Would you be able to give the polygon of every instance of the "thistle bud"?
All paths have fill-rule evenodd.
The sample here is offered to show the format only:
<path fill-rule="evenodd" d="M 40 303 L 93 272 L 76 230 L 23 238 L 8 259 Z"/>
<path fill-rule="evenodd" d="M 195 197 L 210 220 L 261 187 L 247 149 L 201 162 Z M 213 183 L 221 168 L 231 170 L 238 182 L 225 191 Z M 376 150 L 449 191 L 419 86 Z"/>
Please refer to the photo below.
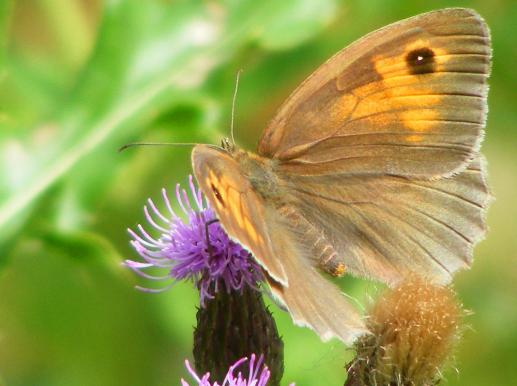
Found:
<path fill-rule="evenodd" d="M 197 326 L 194 333 L 194 351 L 195 367 L 199 373 L 210 372 L 213 379 L 222 383 L 229 365 L 233 363 L 240 358 L 254 352 L 263 354 L 265 365 L 269 367 L 270 375 L 268 385 L 273 386 L 279 385 L 283 374 L 283 343 L 278 333 L 274 319 L 264 304 L 261 293 L 250 287 L 245 287 L 242 291 L 234 292 L 219 291 L 214 298 L 207 301 L 205 307 L 199 308 L 197 315 Z M 246 374 L 246 369 L 242 369 L 244 378 L 251 374 Z"/>

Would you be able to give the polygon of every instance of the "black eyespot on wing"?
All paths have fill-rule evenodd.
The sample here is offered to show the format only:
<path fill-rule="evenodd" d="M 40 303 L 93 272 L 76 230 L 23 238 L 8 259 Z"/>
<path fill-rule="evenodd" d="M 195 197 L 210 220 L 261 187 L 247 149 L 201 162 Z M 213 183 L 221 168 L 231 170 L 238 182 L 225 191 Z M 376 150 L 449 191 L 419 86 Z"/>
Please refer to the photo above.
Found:
<path fill-rule="evenodd" d="M 211 188 L 216 198 L 223 207 L 225 206 L 225 203 L 219 191 L 214 185 L 215 184 L 211 184 Z"/>
<path fill-rule="evenodd" d="M 435 71 L 435 55 L 434 51 L 429 48 L 423 47 L 425 48 L 416 49 L 408 53 L 406 57 L 406 62 L 408 67 L 411 74 L 416 75 L 422 74 L 431 73 Z"/>

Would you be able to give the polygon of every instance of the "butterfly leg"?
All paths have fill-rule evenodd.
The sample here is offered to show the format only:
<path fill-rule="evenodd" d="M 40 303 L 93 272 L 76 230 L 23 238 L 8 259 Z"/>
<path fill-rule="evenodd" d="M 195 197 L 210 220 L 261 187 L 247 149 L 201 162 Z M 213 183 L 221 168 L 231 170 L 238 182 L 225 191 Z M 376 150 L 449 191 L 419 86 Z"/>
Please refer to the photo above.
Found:
<path fill-rule="evenodd" d="M 217 219 L 213 219 L 211 220 L 206 222 L 205 225 L 205 233 L 206 239 L 207 251 L 210 257 L 213 257 L 213 248 L 210 242 L 209 233 L 209 226 L 215 223 L 219 222 L 219 220 Z"/>

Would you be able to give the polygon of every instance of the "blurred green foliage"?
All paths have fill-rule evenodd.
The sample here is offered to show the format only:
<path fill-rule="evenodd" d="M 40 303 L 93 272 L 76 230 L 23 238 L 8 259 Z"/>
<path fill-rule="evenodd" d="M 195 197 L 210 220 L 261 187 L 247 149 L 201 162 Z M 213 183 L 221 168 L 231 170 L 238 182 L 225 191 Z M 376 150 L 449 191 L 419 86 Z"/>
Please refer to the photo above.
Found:
<path fill-rule="evenodd" d="M 467 319 L 469 327 L 452 367 L 445 375 L 451 385 L 508 385 L 517 379 L 517 309 L 515 305 L 517 274 L 516 202 L 517 180 L 516 124 L 517 48 L 515 44 L 517 5 L 513 0 L 477 1 L 438 1 L 324 0 L 199 1 L 163 0 L 1 0 L 0 11 L 0 385 L 172 385 L 185 375 L 182 359 L 190 357 L 197 294 L 189 284 L 180 284 L 162 295 L 145 294 L 132 289 L 140 281 L 118 264 L 125 258 L 135 258 L 124 229 L 144 220 L 141 208 L 147 196 L 159 197 L 159 188 L 185 181 L 190 171 L 189 150 L 177 148 L 143 148 L 117 153 L 118 146 L 136 140 L 217 142 L 228 130 L 235 73 L 243 68 L 236 113 L 236 132 L 239 143 L 252 150 L 262 128 L 288 93 L 319 64 L 348 43 L 375 28 L 432 9 L 454 6 L 473 7 L 485 17 L 493 33 L 494 61 L 485 152 L 489 159 L 490 179 L 497 198 L 489 213 L 490 234 L 477 250 L 474 268 L 459 275 L 456 286 L 465 305 L 475 313 Z M 292 326 L 289 316 L 273 307 L 286 346 L 285 382 L 296 381 L 298 385 L 341 385 L 345 378 L 344 365 L 353 355 L 337 342 L 323 344 L 311 331 Z M 345 290 L 363 301 L 378 288 L 373 284 L 344 279 Z"/>

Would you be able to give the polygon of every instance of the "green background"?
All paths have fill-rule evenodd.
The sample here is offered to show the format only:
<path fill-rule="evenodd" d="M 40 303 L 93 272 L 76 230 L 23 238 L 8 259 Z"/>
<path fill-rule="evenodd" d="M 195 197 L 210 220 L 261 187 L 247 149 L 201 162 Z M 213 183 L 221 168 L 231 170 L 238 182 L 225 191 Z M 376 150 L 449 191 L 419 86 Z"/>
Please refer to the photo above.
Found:
<path fill-rule="evenodd" d="M 490 182 L 496 197 L 488 215 L 489 237 L 477 247 L 474 268 L 458 275 L 455 284 L 463 304 L 474 313 L 465 320 L 468 326 L 453 363 L 444 374 L 449 385 L 508 385 L 517 380 L 517 236 L 517 189 L 516 66 L 517 2 L 509 0 L 474 1 L 286 0 L 236 1 L 98 0 L 0 0 L 0 385 L 125 385 L 176 385 L 185 373 L 182 360 L 191 357 L 192 331 L 198 297 L 190 283 L 179 284 L 160 296 L 135 291 L 134 284 L 150 285 L 119 265 L 123 259 L 138 257 L 129 245 L 126 229 L 144 221 L 142 206 L 148 196 L 159 199 L 161 187 L 172 188 L 176 182 L 185 182 L 190 171 L 189 148 L 138 148 L 118 154 L 118 146 L 133 141 L 194 141 L 216 143 L 229 131 L 231 101 L 237 70 L 243 69 L 237 103 L 235 128 L 238 143 L 253 150 L 261 131 L 283 99 L 318 65 L 356 38 L 393 21 L 433 9 L 462 5 L 474 8 L 487 20 L 493 35 L 494 60 L 489 99 L 490 110 L 483 150 L 489 161 Z M 289 316 L 272 306 L 285 342 L 285 382 L 294 381 L 299 385 L 342 385 L 345 378 L 344 365 L 353 355 L 337 341 L 324 344 L 310 331 L 292 326 Z M 358 280 L 343 279 L 345 291 L 366 302 L 379 286 Z"/>

